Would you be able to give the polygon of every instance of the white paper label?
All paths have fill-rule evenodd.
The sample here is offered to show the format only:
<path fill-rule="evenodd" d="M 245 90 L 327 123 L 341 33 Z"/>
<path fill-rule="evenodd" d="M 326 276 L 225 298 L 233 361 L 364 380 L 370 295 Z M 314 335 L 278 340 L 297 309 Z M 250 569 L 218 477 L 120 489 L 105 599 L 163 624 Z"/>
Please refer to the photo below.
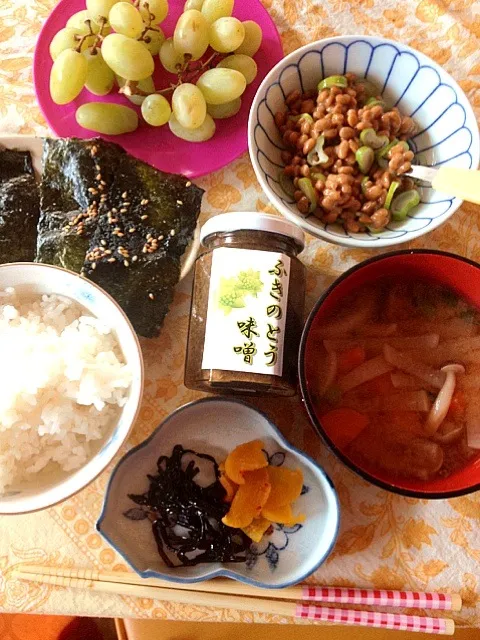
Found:
<path fill-rule="evenodd" d="M 282 253 L 232 248 L 218 248 L 213 251 L 202 369 L 209 369 L 258 373 L 281 376 L 283 369 L 283 357 L 288 296 L 289 292 L 290 257 Z"/>

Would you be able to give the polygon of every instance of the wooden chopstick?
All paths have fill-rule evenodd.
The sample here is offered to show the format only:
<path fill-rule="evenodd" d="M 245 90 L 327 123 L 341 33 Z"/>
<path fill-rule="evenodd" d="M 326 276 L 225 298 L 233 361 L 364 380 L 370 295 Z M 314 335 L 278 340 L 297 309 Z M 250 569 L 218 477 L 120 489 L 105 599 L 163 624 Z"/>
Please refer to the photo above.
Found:
<path fill-rule="evenodd" d="M 404 630 L 445 635 L 453 635 L 455 628 L 454 620 L 449 619 L 371 611 L 360 611 L 334 608 L 284 601 L 278 601 L 257 597 L 250 597 L 185 589 L 167 588 L 156 586 L 105 581 L 45 574 L 17 570 L 13 573 L 15 578 L 33 582 L 113 594 L 155 599 L 198 606 L 216 607 L 271 614 L 348 625 Z"/>
<path fill-rule="evenodd" d="M 461 595 L 430 592 L 412 592 L 388 590 L 357 589 L 321 586 L 298 585 L 279 589 L 262 589 L 228 579 L 219 578 L 198 583 L 175 583 L 155 578 L 142 578 L 136 574 L 128 572 L 99 571 L 92 569 L 75 568 L 71 569 L 33 565 L 26 565 L 21 568 L 21 572 L 107 582 L 158 587 L 173 589 L 248 596 L 259 598 L 336 603 L 334 604 L 364 605 L 382 607 L 399 607 L 451 611 L 460 611 L 462 606 Z"/>

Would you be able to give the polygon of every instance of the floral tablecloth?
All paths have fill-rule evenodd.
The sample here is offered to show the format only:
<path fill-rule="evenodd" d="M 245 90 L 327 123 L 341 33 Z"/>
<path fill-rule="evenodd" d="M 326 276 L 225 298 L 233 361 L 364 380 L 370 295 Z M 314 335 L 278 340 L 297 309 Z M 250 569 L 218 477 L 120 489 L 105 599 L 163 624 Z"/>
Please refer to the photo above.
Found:
<path fill-rule="evenodd" d="M 290 440 L 317 458 L 334 480 L 341 501 L 342 521 L 338 542 L 332 555 L 312 579 L 324 584 L 416 589 L 447 589 L 461 592 L 466 607 L 456 618 L 460 624 L 480 627 L 480 494 L 438 502 L 398 497 L 371 486 L 350 472 L 326 450 L 308 423 L 298 398 L 284 401 L 262 400 L 257 404 L 271 416 Z M 121 558 L 97 535 L 94 526 L 99 513 L 110 468 L 88 488 L 67 502 L 39 514 L 0 518 L 0 611 L 70 613 L 86 615 L 221 621 L 288 621 L 270 616 L 164 603 L 157 601 L 83 592 L 20 582 L 12 579 L 12 570 L 23 563 L 93 567 L 106 570 L 127 569 Z M 377 34 L 406 42 L 432 57 L 457 79 L 480 116 L 480 3 L 468 0 L 310 0 L 262 0 L 280 29 L 286 53 L 312 40 L 339 34 Z M 56 0 L 0 0 L 0 134 L 48 135 L 48 129 L 36 104 L 32 82 L 32 58 L 37 35 Z M 143 341 L 147 379 L 142 412 L 127 446 L 138 444 L 175 408 L 202 395 L 183 387 L 183 371 L 191 282 L 189 278 L 180 285 L 159 340 Z M 229 210 L 272 211 L 256 180 L 247 154 L 226 168 L 197 182 L 206 189 L 203 205 L 204 218 Z M 321 291 L 348 267 L 371 256 L 373 251 L 344 249 L 310 238 L 302 259 L 308 265 L 307 304 L 309 309 Z M 409 246 L 445 249 L 480 261 L 479 208 L 466 203 L 450 222 Z"/>

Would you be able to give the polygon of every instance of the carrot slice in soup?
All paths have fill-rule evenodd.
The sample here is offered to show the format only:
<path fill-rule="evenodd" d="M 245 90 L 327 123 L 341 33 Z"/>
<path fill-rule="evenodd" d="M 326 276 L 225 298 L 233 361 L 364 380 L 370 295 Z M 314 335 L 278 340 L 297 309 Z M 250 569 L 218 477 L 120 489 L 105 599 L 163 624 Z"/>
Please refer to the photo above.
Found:
<path fill-rule="evenodd" d="M 341 352 L 337 357 L 337 368 L 339 373 L 344 374 L 348 373 L 365 362 L 366 356 L 365 348 L 362 346 L 355 346 Z"/>
<path fill-rule="evenodd" d="M 365 428 L 368 424 L 369 420 L 367 416 L 353 409 L 347 408 L 338 408 L 330 411 L 322 416 L 320 420 L 323 427 L 338 447 L 344 448 L 350 444 Z"/>
<path fill-rule="evenodd" d="M 237 446 L 228 456 L 225 461 L 225 471 L 228 477 L 234 482 L 239 485 L 245 484 L 244 473 L 268 466 L 268 461 L 264 452 L 263 453 L 264 443 L 260 440 L 255 440 Z"/>

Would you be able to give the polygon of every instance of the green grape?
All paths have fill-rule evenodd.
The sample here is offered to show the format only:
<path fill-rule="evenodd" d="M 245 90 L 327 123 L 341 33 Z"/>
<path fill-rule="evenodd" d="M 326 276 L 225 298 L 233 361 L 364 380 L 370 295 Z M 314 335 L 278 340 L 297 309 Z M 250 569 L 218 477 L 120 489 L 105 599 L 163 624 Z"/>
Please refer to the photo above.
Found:
<path fill-rule="evenodd" d="M 146 97 L 142 104 L 141 111 L 143 117 L 147 123 L 153 126 L 163 126 L 168 122 L 172 112 L 172 110 L 168 101 L 164 96 L 158 94 L 154 94 Z"/>
<path fill-rule="evenodd" d="M 155 93 L 155 87 L 154 82 L 151 76 L 147 78 L 138 82 L 137 87 L 141 90 L 147 93 L 151 94 Z M 137 94 L 131 96 L 124 94 L 127 99 L 132 103 L 140 107 L 144 101 L 146 96 L 141 95 Z M 125 79 L 117 75 L 116 74 L 116 79 L 119 87 L 123 87 L 127 81 Z"/>
<path fill-rule="evenodd" d="M 110 11 L 115 4 L 121 0 L 86 0 L 86 6 L 89 16 L 92 20 L 98 24 L 100 23 L 102 18 L 108 20 L 109 15 Z"/>
<path fill-rule="evenodd" d="M 154 68 L 154 64 L 153 57 L 143 43 L 120 34 L 114 34 L 107 35 L 102 44 L 102 52 L 105 61 L 115 73 L 128 80 L 137 81 L 142 80 L 152 75 Z"/>
<path fill-rule="evenodd" d="M 219 18 L 228 17 L 232 15 L 234 4 L 234 0 L 204 0 L 201 11 L 209 23 L 212 23 L 219 19 Z"/>
<path fill-rule="evenodd" d="M 216 51 L 223 53 L 231 52 L 238 48 L 242 43 L 245 37 L 245 29 L 242 22 L 233 17 L 225 17 L 219 19 L 210 25 L 209 34 L 209 42 L 211 47 Z"/>
<path fill-rule="evenodd" d="M 169 126 L 172 133 L 176 136 L 190 142 L 203 142 L 208 140 L 214 136 L 216 127 L 215 123 L 211 116 L 207 114 L 203 123 L 201 126 L 195 129 L 186 129 L 179 124 L 173 112 L 169 120 Z"/>
<path fill-rule="evenodd" d="M 200 11 L 204 2 L 204 0 L 186 0 L 184 7 L 184 12 L 188 10 L 194 9 Z"/>
<path fill-rule="evenodd" d="M 197 86 L 202 92 L 207 103 L 216 105 L 223 104 L 230 102 L 241 96 L 245 90 L 246 86 L 245 76 L 238 71 L 231 69 L 221 68 L 217 68 L 206 71 L 197 82 Z"/>
<path fill-rule="evenodd" d="M 183 83 L 176 88 L 172 97 L 172 110 L 179 124 L 186 129 L 195 129 L 202 125 L 205 119 L 207 111 L 206 102 L 202 92 L 194 84 L 188 83 Z"/>
<path fill-rule="evenodd" d="M 61 105 L 66 104 L 74 100 L 81 92 L 85 84 L 87 77 L 87 61 L 83 54 L 71 49 L 66 49 L 59 54 L 53 64 L 50 75 L 50 93 L 53 101 L 57 104 Z"/>
<path fill-rule="evenodd" d="M 141 14 L 133 5 L 128 2 L 117 2 L 112 8 L 109 15 L 109 20 L 110 24 L 115 31 L 128 37 L 136 39 L 139 38 L 142 33 L 144 28 L 143 21 Z"/>
<path fill-rule="evenodd" d="M 55 34 L 50 44 L 49 52 L 53 60 L 55 60 L 61 52 L 67 49 L 73 49 L 77 48 L 79 44 L 78 33 L 77 31 L 71 28 L 63 28 Z"/>
<path fill-rule="evenodd" d="M 152 22 L 156 24 L 160 23 L 164 21 L 168 14 L 169 8 L 167 0 L 145 0 L 141 0 L 139 8 L 141 14 L 144 20 L 148 23 L 149 21 L 149 14 L 153 14 L 154 18 L 153 18 Z M 147 9 L 146 4 L 149 4 Z"/>
<path fill-rule="evenodd" d="M 99 96 L 107 95 L 113 88 L 115 77 L 113 72 L 104 60 L 102 55 L 101 50 L 97 49 L 93 54 L 89 49 L 83 53 L 87 61 L 88 66 L 87 71 L 87 77 L 85 85 L 88 90 L 92 93 Z"/>
<path fill-rule="evenodd" d="M 234 54 L 223 59 L 216 67 L 235 69 L 244 75 L 248 85 L 255 80 L 258 72 L 258 68 L 256 62 L 250 57 L 243 54 Z"/>
<path fill-rule="evenodd" d="M 165 40 L 165 36 L 162 30 L 158 27 L 155 27 L 159 30 L 148 30 L 142 40 L 147 48 L 153 56 L 158 55 L 162 45 Z"/>
<path fill-rule="evenodd" d="M 134 131 L 138 128 L 138 117 L 136 112 L 129 107 L 114 103 L 96 102 L 92 102 L 80 106 L 76 112 L 76 121 L 81 127 L 106 135 L 118 135 Z"/>
<path fill-rule="evenodd" d="M 209 45 L 209 36 L 208 23 L 202 13 L 196 10 L 189 10 L 181 15 L 177 23 L 174 33 L 173 39 L 175 48 L 178 53 L 191 55 L 192 60 L 197 60 L 202 57 Z"/>
<path fill-rule="evenodd" d="M 99 25 L 92 21 L 87 10 L 82 10 L 72 15 L 67 22 L 66 27 L 76 29 L 80 35 L 88 35 L 90 32 L 89 25 L 85 22 L 90 19 L 91 29 L 94 34 L 99 33 L 100 29 Z M 107 35 L 111 31 L 109 27 L 105 26 L 103 30 L 103 35 Z"/>
<path fill-rule="evenodd" d="M 160 50 L 160 60 L 164 68 L 171 73 L 177 73 L 177 67 L 178 65 L 182 66 L 184 62 L 184 56 L 176 51 L 173 41 L 173 38 L 167 38 L 162 44 Z"/>
<path fill-rule="evenodd" d="M 215 119 L 225 119 L 231 117 L 235 115 L 240 111 L 242 103 L 241 98 L 237 98 L 229 102 L 223 104 L 217 105 L 207 104 L 207 112 Z"/>
<path fill-rule="evenodd" d="M 261 27 L 255 22 L 251 20 L 243 22 L 245 30 L 245 37 L 243 42 L 235 51 L 236 54 L 243 54 L 252 57 L 257 53 L 261 45 L 263 37 Z"/>

